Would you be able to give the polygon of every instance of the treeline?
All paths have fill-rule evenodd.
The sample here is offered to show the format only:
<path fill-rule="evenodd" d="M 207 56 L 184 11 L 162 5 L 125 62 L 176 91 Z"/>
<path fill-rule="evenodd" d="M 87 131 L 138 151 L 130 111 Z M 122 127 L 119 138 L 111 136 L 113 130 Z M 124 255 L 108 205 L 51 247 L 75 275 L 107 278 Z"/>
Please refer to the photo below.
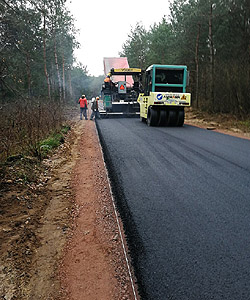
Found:
<path fill-rule="evenodd" d="M 76 39 L 77 30 L 74 25 L 74 20 L 66 6 L 66 0 L 0 0 L 0 51 L 1 56 L 0 65 L 0 96 L 1 102 L 9 102 L 16 98 L 29 99 L 34 100 L 38 98 L 51 101 L 55 100 L 59 103 L 64 103 L 79 97 L 82 93 L 91 94 L 93 89 L 93 84 L 85 66 L 77 63 L 74 57 L 74 51 L 79 45 Z"/>
<path fill-rule="evenodd" d="M 66 0 L 1 0 L 1 28 L 1 42 L 0 46 L 1 56 L 0 69 L 1 99 L 4 101 L 10 101 L 14 98 L 45 98 L 50 100 L 56 99 L 61 103 L 73 95 L 71 80 L 71 73 L 74 59 L 73 52 L 78 45 L 75 38 L 76 31 L 74 27 L 72 18 L 65 6 Z"/>
<path fill-rule="evenodd" d="M 147 31 L 140 22 L 132 29 L 128 38 L 123 45 L 122 56 L 127 56 L 131 67 L 135 66 L 145 68 L 152 64 L 186 64 L 190 71 L 190 84 L 189 89 L 192 93 L 193 105 L 195 107 L 213 112 L 219 112 L 232 113 L 244 118 L 250 112 L 250 0 L 172 0 L 170 8 L 171 13 L 169 18 L 164 17 L 159 23 L 152 26 Z"/>
<path fill-rule="evenodd" d="M 88 72 L 86 66 L 82 66 L 80 63 L 78 66 L 74 67 L 72 72 L 71 79 L 71 83 L 74 88 L 73 87 L 74 95 L 75 95 L 74 99 L 78 100 L 80 96 L 84 93 L 86 95 L 87 99 L 91 99 L 93 97 L 100 95 L 103 82 L 104 78 L 105 78 L 103 74 L 97 77 L 88 75 Z"/>
<path fill-rule="evenodd" d="M 79 45 L 76 39 L 77 30 L 74 26 L 74 20 L 66 7 L 66 0 L 0 0 L 0 160 L 4 160 L 9 156 L 19 152 L 37 155 L 40 141 L 54 131 L 59 130 L 64 121 L 63 108 L 65 104 L 74 104 L 84 92 L 89 98 L 99 92 L 103 78 L 94 78 L 88 75 L 86 67 L 76 62 L 74 56 L 74 51 Z"/>

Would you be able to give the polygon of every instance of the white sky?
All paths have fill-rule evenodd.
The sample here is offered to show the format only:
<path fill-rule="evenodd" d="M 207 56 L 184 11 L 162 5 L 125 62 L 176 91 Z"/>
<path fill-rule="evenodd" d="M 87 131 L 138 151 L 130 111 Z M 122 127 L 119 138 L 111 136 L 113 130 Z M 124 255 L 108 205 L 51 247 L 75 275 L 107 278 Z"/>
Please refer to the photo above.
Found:
<path fill-rule="evenodd" d="M 134 28 L 137 22 L 141 22 L 148 31 L 150 26 L 161 21 L 162 17 L 169 14 L 169 4 L 170 0 L 133 0 L 119 1 L 83 0 L 67 0 L 67 7 L 75 19 L 75 27 L 81 31 L 76 38 L 81 45 L 81 49 L 76 50 L 75 55 L 78 61 L 86 65 L 90 75 L 96 76 L 100 75 L 104 75 L 103 66 L 103 57 L 119 57 L 119 51 L 122 51 L 122 44 L 126 41 L 131 30 L 131 26 Z"/>

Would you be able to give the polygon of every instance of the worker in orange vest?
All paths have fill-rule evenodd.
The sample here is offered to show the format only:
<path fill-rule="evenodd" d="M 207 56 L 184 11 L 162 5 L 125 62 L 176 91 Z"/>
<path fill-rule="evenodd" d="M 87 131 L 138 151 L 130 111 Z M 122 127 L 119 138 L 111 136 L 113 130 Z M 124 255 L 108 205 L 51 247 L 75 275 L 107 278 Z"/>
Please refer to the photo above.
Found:
<path fill-rule="evenodd" d="M 108 76 L 104 79 L 104 83 L 105 82 L 109 83 L 111 81 L 110 76 L 111 75 L 106 75 Z"/>
<path fill-rule="evenodd" d="M 87 106 L 88 106 L 86 97 L 84 96 L 86 95 L 82 95 L 82 96 L 78 101 L 79 104 L 80 102 L 80 120 L 82 120 L 82 114 L 85 118 L 85 120 L 88 120 L 87 115 Z"/>
<path fill-rule="evenodd" d="M 110 76 L 111 78 L 111 74 L 109 73 L 108 73 L 106 78 L 104 80 L 105 87 L 106 89 L 110 89 L 112 85 L 112 82 Z"/>

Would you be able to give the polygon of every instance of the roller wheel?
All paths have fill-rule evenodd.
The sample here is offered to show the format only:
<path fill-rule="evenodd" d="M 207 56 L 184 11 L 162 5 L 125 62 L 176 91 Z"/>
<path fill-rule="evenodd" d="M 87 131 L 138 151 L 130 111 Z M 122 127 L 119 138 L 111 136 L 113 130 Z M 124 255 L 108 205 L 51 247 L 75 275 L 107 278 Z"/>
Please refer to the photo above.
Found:
<path fill-rule="evenodd" d="M 182 125 L 183 127 L 185 116 L 184 108 L 183 110 L 179 110 L 178 112 L 177 125 L 177 126 L 181 127 Z"/>
<path fill-rule="evenodd" d="M 167 126 L 175 126 L 177 122 L 177 111 L 175 110 L 170 110 L 168 113 L 167 122 Z"/>
<path fill-rule="evenodd" d="M 150 108 L 148 109 L 147 124 L 149 126 L 156 126 L 158 123 L 158 111 L 156 109 Z"/>
<path fill-rule="evenodd" d="M 159 126 L 165 126 L 167 121 L 167 111 L 165 110 L 160 110 L 159 115 L 158 127 Z"/>

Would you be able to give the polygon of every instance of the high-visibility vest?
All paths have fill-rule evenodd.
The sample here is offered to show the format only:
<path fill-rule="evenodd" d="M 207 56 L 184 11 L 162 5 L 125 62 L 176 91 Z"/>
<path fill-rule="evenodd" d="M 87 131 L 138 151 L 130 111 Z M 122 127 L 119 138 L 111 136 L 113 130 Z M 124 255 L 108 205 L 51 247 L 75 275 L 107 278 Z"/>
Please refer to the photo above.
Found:
<path fill-rule="evenodd" d="M 87 99 L 85 98 L 80 98 L 78 102 L 79 104 L 80 102 L 80 107 L 83 108 L 87 108 Z"/>
<path fill-rule="evenodd" d="M 110 82 L 111 81 L 109 77 L 106 77 L 104 80 L 104 82 Z"/>

